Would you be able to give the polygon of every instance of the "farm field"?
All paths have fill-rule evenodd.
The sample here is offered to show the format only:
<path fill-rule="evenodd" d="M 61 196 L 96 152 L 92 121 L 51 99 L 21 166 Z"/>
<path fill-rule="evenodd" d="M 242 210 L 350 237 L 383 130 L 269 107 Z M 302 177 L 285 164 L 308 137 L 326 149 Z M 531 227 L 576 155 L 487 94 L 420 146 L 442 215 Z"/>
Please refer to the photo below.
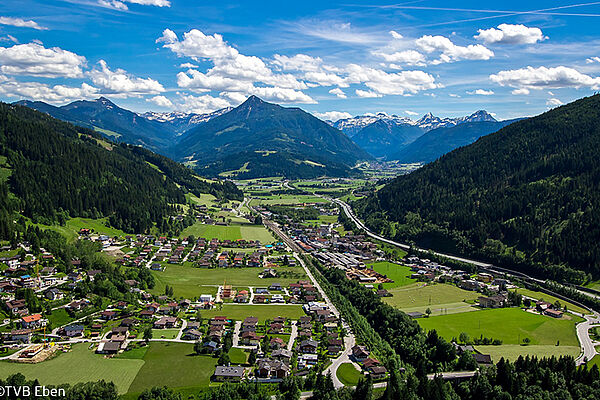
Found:
<path fill-rule="evenodd" d="M 77 239 L 79 230 L 82 228 L 92 229 L 96 234 L 104 234 L 112 237 L 115 236 L 124 236 L 128 234 L 123 231 L 112 227 L 109 227 L 105 218 L 100 219 L 82 218 L 74 218 L 67 220 L 64 226 L 54 225 L 32 224 L 40 227 L 40 228 L 53 230 L 63 235 L 67 240 L 72 241 Z"/>
<path fill-rule="evenodd" d="M 503 340 L 503 344 L 520 344 L 526 337 L 530 339 L 530 345 L 554 345 L 559 341 L 561 346 L 579 346 L 575 331 L 575 324 L 583 319 L 573 316 L 569 319 L 556 319 L 546 316 L 530 313 L 517 308 L 504 308 L 500 309 L 486 309 L 481 311 L 430 317 L 418 319 L 418 323 L 426 330 L 436 329 L 439 335 L 450 341 L 454 337 L 458 338 L 461 332 L 465 332 L 472 338 L 483 336 L 490 338 Z"/>
<path fill-rule="evenodd" d="M 434 312 L 440 314 L 448 310 L 456 309 L 461 307 L 466 311 L 470 306 L 469 301 L 474 301 L 481 295 L 478 293 L 464 290 L 452 285 L 446 284 L 441 284 L 425 285 L 421 283 L 413 283 L 415 284 L 388 289 L 393 296 L 383 298 L 383 301 L 401 310 L 409 309 L 412 311 L 421 311 L 423 314 L 428 307 Z"/>
<path fill-rule="evenodd" d="M 356 369 L 352 363 L 342 363 L 338 368 L 336 373 L 337 377 L 344 385 L 349 386 L 356 386 L 360 377 L 362 376 L 362 373 Z"/>
<path fill-rule="evenodd" d="M 260 322 L 280 316 L 296 320 L 305 315 L 300 305 L 248 305 L 224 304 L 221 309 L 217 308 L 209 310 L 205 310 L 201 311 L 202 318 L 212 318 L 216 316 L 225 316 L 230 319 L 241 320 L 249 316 L 256 316 Z"/>
<path fill-rule="evenodd" d="M 528 289 L 521 288 L 516 289 L 517 293 L 521 294 L 525 296 L 533 298 L 537 300 L 542 299 L 547 302 L 554 303 L 558 300 L 563 306 L 566 304 L 568 310 L 584 314 L 589 314 L 590 312 L 583 308 L 566 301 L 545 293 L 533 291 Z"/>
<path fill-rule="evenodd" d="M 322 198 L 317 196 L 307 195 L 279 195 L 275 196 L 272 196 L 268 198 L 253 198 L 250 202 L 250 206 L 263 205 L 286 205 L 306 203 L 323 203 L 327 201 Z"/>
<path fill-rule="evenodd" d="M 447 303 L 438 305 L 426 306 L 422 306 L 403 308 L 401 310 L 406 313 L 415 312 L 419 312 L 425 314 L 425 311 L 428 307 L 431 311 L 430 316 L 445 315 L 461 313 L 466 312 L 479 311 L 480 308 L 475 307 L 470 304 L 463 302 L 457 302 L 455 303 Z"/>
<path fill-rule="evenodd" d="M 372 264 L 368 264 L 368 267 L 372 267 L 375 271 L 386 276 L 394 281 L 394 283 L 384 283 L 383 287 L 389 290 L 393 288 L 410 285 L 416 282 L 416 280 L 410 278 L 411 274 L 413 273 L 410 269 L 410 267 L 404 266 L 389 262 L 379 262 Z"/>
<path fill-rule="evenodd" d="M 21 372 L 29 380 L 38 379 L 41 384 L 56 385 L 63 383 L 75 384 L 81 382 L 96 381 L 100 379 L 114 382 L 119 393 L 126 393 L 145 362 L 138 359 L 106 359 L 90 350 L 83 344 L 74 345 L 69 353 L 61 354 L 50 360 L 36 364 L 28 364 L 10 363 L 4 361 L 0 362 L 0 376 L 3 380 L 10 375 Z"/>
<path fill-rule="evenodd" d="M 157 339 L 161 338 L 168 339 L 175 339 L 179 333 L 179 329 L 153 329 L 152 332 L 153 334 L 153 338 Z"/>
<path fill-rule="evenodd" d="M 150 292 L 156 294 L 163 294 L 166 285 L 172 286 L 176 297 L 185 297 L 190 298 L 199 296 L 201 294 L 208 294 L 213 292 L 207 292 L 207 288 L 201 287 L 205 285 L 214 286 L 222 285 L 225 282 L 234 286 L 256 286 L 263 287 L 275 282 L 285 285 L 296 282 L 301 279 L 306 279 L 305 273 L 302 267 L 281 267 L 277 270 L 280 272 L 287 271 L 291 276 L 266 279 L 262 279 L 257 276 L 263 270 L 259 268 L 226 268 L 204 269 L 181 265 L 169 264 L 164 271 L 152 271 L 156 281 L 155 287 Z"/>
<path fill-rule="evenodd" d="M 214 371 L 217 359 L 209 356 L 199 356 L 193 355 L 193 345 L 182 343 L 170 343 L 152 342 L 143 359 L 143 365 L 129 388 L 130 394 L 139 393 L 148 388 L 155 386 L 167 386 L 176 390 L 180 388 L 193 387 L 207 387 L 210 382 L 210 377 Z"/>
<path fill-rule="evenodd" d="M 566 346 L 544 345 L 529 345 L 525 346 L 516 344 L 505 344 L 498 346 L 489 345 L 487 346 L 474 346 L 476 350 L 483 354 L 489 354 L 492 358 L 493 362 L 497 362 L 503 357 L 507 360 L 514 361 L 521 355 L 524 357 L 528 355 L 531 356 L 535 356 L 539 358 L 543 357 L 560 356 L 571 356 L 576 357 L 580 354 L 580 350 L 579 346 Z"/>
<path fill-rule="evenodd" d="M 251 240 L 259 240 L 262 244 L 266 244 L 274 242 L 274 238 L 268 230 L 262 226 L 246 224 L 239 224 L 227 226 L 209 225 L 198 222 L 188 227 L 181 232 L 180 237 L 186 237 L 193 234 L 196 237 L 202 237 L 208 239 L 216 238 L 222 240 L 236 240 L 240 239 Z"/>

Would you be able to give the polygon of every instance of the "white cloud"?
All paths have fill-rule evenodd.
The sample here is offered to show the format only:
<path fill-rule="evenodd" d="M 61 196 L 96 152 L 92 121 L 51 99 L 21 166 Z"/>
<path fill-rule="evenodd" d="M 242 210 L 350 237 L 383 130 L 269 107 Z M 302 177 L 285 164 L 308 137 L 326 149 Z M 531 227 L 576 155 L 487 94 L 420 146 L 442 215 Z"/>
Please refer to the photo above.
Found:
<path fill-rule="evenodd" d="M 450 92 L 449 96 L 455 98 L 460 98 L 461 96 L 457 94 L 451 93 Z"/>
<path fill-rule="evenodd" d="M 197 65 L 190 63 L 183 63 L 179 65 L 179 68 L 186 69 L 194 69 L 199 68 L 198 65 Z"/>
<path fill-rule="evenodd" d="M 330 112 L 319 113 L 317 112 L 313 113 L 314 116 L 322 120 L 335 122 L 341 119 L 353 118 L 352 117 L 351 113 L 336 111 L 328 111 Z"/>
<path fill-rule="evenodd" d="M 439 88 L 441 85 L 435 83 L 435 78 L 431 75 L 423 71 L 403 71 L 395 73 L 388 73 L 381 70 L 365 67 L 355 64 L 350 64 L 346 69 L 350 83 L 362 83 L 378 96 L 370 96 L 372 97 L 379 97 L 382 95 L 401 95 L 414 94 L 424 90 Z M 369 97 L 370 93 L 363 90 L 360 90 L 355 92 L 361 97 Z"/>
<path fill-rule="evenodd" d="M 35 82 L 19 82 L 11 78 L 0 75 L 0 94 L 9 97 L 20 99 L 24 98 L 56 104 L 62 104 L 78 100 L 95 98 L 99 94 L 99 90 L 85 83 L 78 87 L 74 87 L 63 85 L 57 85 L 51 86 L 43 83 Z"/>
<path fill-rule="evenodd" d="M 23 27 L 30 28 L 38 30 L 47 30 L 48 28 L 40 26 L 35 21 L 31 20 L 24 20 L 20 18 L 4 17 L 0 15 L 0 25 L 6 25 L 18 27 Z"/>
<path fill-rule="evenodd" d="M 321 58 L 317 57 L 313 57 L 308 55 L 302 54 L 297 54 L 291 57 L 283 55 L 275 54 L 273 64 L 274 64 L 282 68 L 283 70 L 292 71 L 317 72 L 321 69 L 323 62 Z"/>
<path fill-rule="evenodd" d="M 34 43 L 15 45 L 11 47 L 0 47 L 0 72 L 12 75 L 26 75 L 51 78 L 60 77 L 75 78 L 83 76 L 82 69 L 86 62 L 85 58 L 69 51 L 57 47 L 51 48 L 45 48 L 44 46 Z"/>
<path fill-rule="evenodd" d="M 560 106 L 564 104 L 563 102 L 556 98 L 551 98 L 547 100 L 546 105 L 551 107 L 555 107 Z"/>
<path fill-rule="evenodd" d="M 173 106 L 173 103 L 167 97 L 160 95 L 159 96 L 155 96 L 146 100 L 147 102 L 151 102 L 155 104 L 160 107 L 162 107 L 169 108 Z"/>
<path fill-rule="evenodd" d="M 501 24 L 496 28 L 491 28 L 486 30 L 478 29 L 479 34 L 474 37 L 483 41 L 487 44 L 533 44 L 547 39 L 539 28 L 526 26 L 521 24 L 514 25 L 508 24 Z"/>
<path fill-rule="evenodd" d="M 591 57 L 587 59 L 586 58 L 586 63 L 592 63 L 596 62 L 600 63 L 600 57 Z"/>
<path fill-rule="evenodd" d="M 366 91 L 358 89 L 356 90 L 355 91 L 356 95 L 363 98 L 373 98 L 382 97 L 382 95 L 372 91 Z"/>
<path fill-rule="evenodd" d="M 6 36 L 2 37 L 0 37 L 0 42 L 5 41 L 13 42 L 18 44 L 19 43 L 18 39 L 11 35 L 7 34 Z"/>
<path fill-rule="evenodd" d="M 530 94 L 530 90 L 525 88 L 521 88 L 519 89 L 515 89 L 510 92 L 514 95 L 528 95 Z"/>
<path fill-rule="evenodd" d="M 404 113 L 411 116 L 415 116 L 419 114 L 418 113 L 413 111 L 407 110 L 405 110 Z"/>
<path fill-rule="evenodd" d="M 170 7 L 171 5 L 170 0 L 98 0 L 98 4 L 104 7 L 125 11 L 129 9 L 125 3 L 137 4 L 140 5 L 145 5 L 161 7 Z"/>
<path fill-rule="evenodd" d="M 320 71 L 321 72 L 308 72 L 304 75 L 304 79 L 311 82 L 318 84 L 320 86 L 330 86 L 349 87 L 347 80 L 333 73 L 324 72 Z"/>
<path fill-rule="evenodd" d="M 470 95 L 478 95 L 489 96 L 494 94 L 495 93 L 491 90 L 477 89 L 473 91 L 467 91 L 466 93 Z"/>
<path fill-rule="evenodd" d="M 129 3 L 130 3 L 142 5 L 148 5 L 160 7 L 170 7 L 171 5 L 170 1 L 168 0 L 122 0 Z"/>
<path fill-rule="evenodd" d="M 220 97 L 215 97 L 208 95 L 198 96 L 186 95 L 182 95 L 182 103 L 180 103 L 178 108 L 182 111 L 189 112 L 197 113 L 201 114 L 210 112 L 227 107 L 232 105 L 229 101 Z"/>
<path fill-rule="evenodd" d="M 391 34 L 394 39 L 402 39 L 403 37 L 403 35 L 402 35 L 397 32 L 393 30 L 392 29 L 389 33 Z"/>
<path fill-rule="evenodd" d="M 421 66 L 425 65 L 425 56 L 419 52 L 415 50 L 405 50 L 401 51 L 392 53 L 387 53 L 379 51 L 373 52 L 374 55 L 381 57 L 388 62 L 397 63 L 402 63 L 408 65 L 416 65 Z"/>
<path fill-rule="evenodd" d="M 487 60 L 493 57 L 494 53 L 484 46 L 479 44 L 475 45 L 461 46 L 455 44 L 449 39 L 443 36 L 435 36 L 425 35 L 415 41 L 416 45 L 423 51 L 427 53 L 440 52 L 440 59 L 434 61 L 433 64 L 447 63 L 462 60 Z"/>
<path fill-rule="evenodd" d="M 95 68 L 88 73 L 93 83 L 101 88 L 103 93 L 111 94 L 122 97 L 137 96 L 147 94 L 157 94 L 165 91 L 164 87 L 157 81 L 150 78 L 140 78 L 132 76 L 122 69 L 117 69 L 113 71 L 109 68 L 104 60 L 99 60 L 100 69 Z"/>
<path fill-rule="evenodd" d="M 248 96 L 253 94 L 272 101 L 289 102 L 314 103 L 314 99 L 300 91 L 308 88 L 307 84 L 290 74 L 275 73 L 258 57 L 244 55 L 224 41 L 220 34 L 207 35 L 200 31 L 195 29 L 185 33 L 181 42 L 173 31 L 166 29 L 161 37 L 157 39 L 157 43 L 164 43 L 163 47 L 169 49 L 179 56 L 186 56 L 196 60 L 203 59 L 212 61 L 214 66 L 205 72 L 193 70 L 178 73 L 177 78 L 178 86 L 199 92 L 220 91 L 231 93 L 236 92 Z M 316 75 L 312 77 L 323 81 L 330 80 L 329 85 L 344 84 L 336 76 Z M 286 63 L 290 58 L 281 57 L 276 62 Z"/>
<path fill-rule="evenodd" d="M 572 88 L 579 88 L 584 87 L 596 90 L 600 88 L 600 77 L 593 77 L 583 74 L 572 68 L 563 66 L 555 67 L 533 67 L 529 66 L 521 69 L 501 71 L 496 74 L 490 75 L 490 79 L 494 82 L 502 86 L 507 86 L 519 89 L 547 89 L 571 87 Z"/>
<path fill-rule="evenodd" d="M 342 99 L 346 99 L 347 97 L 343 90 L 342 90 L 339 88 L 336 88 L 329 90 L 329 93 L 334 95 Z"/>
<path fill-rule="evenodd" d="M 121 1 L 115 0 L 98 0 L 98 4 L 101 6 L 108 8 L 125 11 L 128 10 L 128 6 Z"/>

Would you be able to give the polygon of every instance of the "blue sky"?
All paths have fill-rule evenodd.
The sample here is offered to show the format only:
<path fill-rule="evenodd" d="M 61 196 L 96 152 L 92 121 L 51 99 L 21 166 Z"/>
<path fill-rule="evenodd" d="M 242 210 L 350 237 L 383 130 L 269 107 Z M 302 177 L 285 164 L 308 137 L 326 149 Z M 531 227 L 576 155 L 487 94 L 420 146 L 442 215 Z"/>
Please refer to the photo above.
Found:
<path fill-rule="evenodd" d="M 4 0 L 0 5 L 0 99 L 8 102 L 26 98 L 62 105 L 77 99 L 92 99 L 103 95 L 121 106 L 140 112 L 174 110 L 204 112 L 238 104 L 251 94 L 283 105 L 298 106 L 325 119 L 380 111 L 415 118 L 429 111 L 441 116 L 462 116 L 483 108 L 502 119 L 533 115 L 600 90 L 600 2 L 554 1 L 504 2 L 448 1 L 365 2 L 356 0 L 334 1 L 245 1 L 239 2 L 200 0 Z"/>

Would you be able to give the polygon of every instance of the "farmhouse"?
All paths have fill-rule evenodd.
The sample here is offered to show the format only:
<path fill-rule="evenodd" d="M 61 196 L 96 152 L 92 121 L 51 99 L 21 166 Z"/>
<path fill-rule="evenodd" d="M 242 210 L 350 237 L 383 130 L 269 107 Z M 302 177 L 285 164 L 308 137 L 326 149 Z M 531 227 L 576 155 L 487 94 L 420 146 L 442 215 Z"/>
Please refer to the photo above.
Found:
<path fill-rule="evenodd" d="M 226 366 L 217 366 L 214 374 L 213 379 L 218 382 L 240 382 L 244 374 L 244 367 Z"/>

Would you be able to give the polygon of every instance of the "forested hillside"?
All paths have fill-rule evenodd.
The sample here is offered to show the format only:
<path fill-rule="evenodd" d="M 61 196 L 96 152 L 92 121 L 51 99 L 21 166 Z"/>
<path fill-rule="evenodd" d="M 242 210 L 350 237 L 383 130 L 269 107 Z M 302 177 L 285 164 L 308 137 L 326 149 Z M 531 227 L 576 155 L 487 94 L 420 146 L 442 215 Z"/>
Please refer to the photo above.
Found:
<path fill-rule="evenodd" d="M 117 145 L 107 141 L 94 131 L 74 126 L 25 107 L 0 103 L 0 154 L 5 168 L 9 171 L 8 184 L 10 191 L 16 198 L 14 207 L 24 215 L 37 222 L 52 223 L 61 223 L 69 217 L 108 217 L 112 225 L 131 232 L 146 232 L 155 224 L 164 224 L 174 212 L 172 203 L 185 203 L 185 193 L 189 191 L 197 194 L 209 192 L 219 197 L 240 198 L 241 194 L 232 184 L 208 183 L 197 178 L 191 171 L 168 159 L 132 145 Z M 4 205 L 0 209 L 4 219 L 8 213 Z M 9 197 L 4 195 L 3 205 Z"/>
<path fill-rule="evenodd" d="M 548 278 L 582 281 L 586 276 L 578 270 L 600 277 L 600 159 L 600 94 L 558 108 L 534 118 L 517 122 L 481 139 L 469 146 L 455 150 L 409 175 L 398 177 L 374 195 L 356 203 L 357 209 L 370 226 L 387 235 L 439 249 L 478 256 L 499 264 L 543 275 Z"/>

